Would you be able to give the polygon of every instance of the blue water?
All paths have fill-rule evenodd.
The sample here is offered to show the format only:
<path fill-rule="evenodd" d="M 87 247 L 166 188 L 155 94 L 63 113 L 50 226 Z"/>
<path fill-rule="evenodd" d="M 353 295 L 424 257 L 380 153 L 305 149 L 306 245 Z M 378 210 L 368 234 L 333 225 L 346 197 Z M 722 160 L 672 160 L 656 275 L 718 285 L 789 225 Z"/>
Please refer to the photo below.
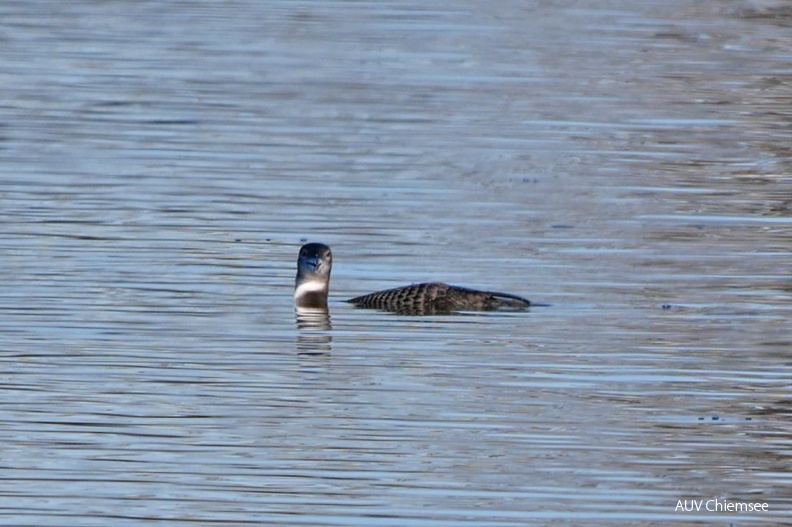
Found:
<path fill-rule="evenodd" d="M 17 526 L 198 525 L 362 525 L 441 526 L 777 524 L 790 518 L 790 355 L 792 207 L 790 203 L 790 12 L 769 3 L 610 2 L 607 7 L 571 2 L 230 2 L 206 4 L 121 2 L 4 3 L 0 39 L 0 219 L 4 228 L 0 274 L 0 524 Z M 412 317 L 355 309 L 340 300 L 379 289 L 430 280 L 511 292 L 548 305 L 528 312 Z M 334 265 L 329 318 L 297 319 L 291 298 L 298 247 L 307 240 L 332 245 Z M 679 499 L 768 503 L 767 513 L 675 511 Z"/>

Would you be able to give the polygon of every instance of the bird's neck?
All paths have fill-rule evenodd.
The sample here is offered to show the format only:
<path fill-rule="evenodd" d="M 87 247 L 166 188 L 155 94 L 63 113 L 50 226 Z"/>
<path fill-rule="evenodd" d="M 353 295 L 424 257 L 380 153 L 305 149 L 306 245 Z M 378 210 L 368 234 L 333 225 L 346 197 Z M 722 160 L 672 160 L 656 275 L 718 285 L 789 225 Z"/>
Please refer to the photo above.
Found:
<path fill-rule="evenodd" d="M 298 276 L 295 284 L 294 303 L 296 307 L 305 308 L 327 308 L 328 290 L 328 282 L 319 278 L 306 278 Z"/>

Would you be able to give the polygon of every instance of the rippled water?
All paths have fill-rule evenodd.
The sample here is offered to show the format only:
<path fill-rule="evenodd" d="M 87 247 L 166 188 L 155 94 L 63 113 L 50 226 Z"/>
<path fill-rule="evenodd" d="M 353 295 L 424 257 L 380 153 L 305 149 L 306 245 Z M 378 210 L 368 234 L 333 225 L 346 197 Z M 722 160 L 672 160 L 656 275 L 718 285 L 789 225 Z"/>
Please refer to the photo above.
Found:
<path fill-rule="evenodd" d="M 0 214 L 3 223 L 0 312 L 0 523 L 11 525 L 410 525 L 525 525 L 777 524 L 790 518 L 792 247 L 791 12 L 783 2 L 682 2 L 652 2 L 422 2 L 9 2 L 1 5 Z M 412 317 L 355 309 L 340 300 L 386 287 L 431 280 L 506 291 L 552 305 L 521 313 Z M 335 256 L 330 317 L 294 313 L 291 295 L 298 247 L 306 240 L 330 243 Z M 767 502 L 763 513 L 680 512 L 679 499 Z"/>

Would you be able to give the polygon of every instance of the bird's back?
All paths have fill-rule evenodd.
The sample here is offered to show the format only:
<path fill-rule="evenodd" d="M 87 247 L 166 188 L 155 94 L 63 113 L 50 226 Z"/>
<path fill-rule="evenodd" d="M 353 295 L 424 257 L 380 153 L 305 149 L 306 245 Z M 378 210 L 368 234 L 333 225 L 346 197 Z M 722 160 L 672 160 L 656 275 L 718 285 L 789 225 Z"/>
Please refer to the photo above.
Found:
<path fill-rule="evenodd" d="M 422 283 L 377 292 L 353 298 L 347 301 L 358 307 L 376 309 L 408 314 L 439 314 L 460 311 L 490 311 L 506 309 L 511 310 L 524 309 L 530 307 L 530 302 L 526 299 L 512 294 L 476 290 L 440 283 Z"/>

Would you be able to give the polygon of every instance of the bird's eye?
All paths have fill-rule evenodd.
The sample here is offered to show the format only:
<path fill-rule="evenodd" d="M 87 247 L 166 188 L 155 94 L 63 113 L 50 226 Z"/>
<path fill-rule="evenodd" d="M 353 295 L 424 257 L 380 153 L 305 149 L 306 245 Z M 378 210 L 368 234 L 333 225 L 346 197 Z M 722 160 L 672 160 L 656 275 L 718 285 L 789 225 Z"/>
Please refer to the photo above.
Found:
<path fill-rule="evenodd" d="M 304 250 L 303 249 L 300 253 L 301 258 L 306 256 L 306 251 Z"/>

